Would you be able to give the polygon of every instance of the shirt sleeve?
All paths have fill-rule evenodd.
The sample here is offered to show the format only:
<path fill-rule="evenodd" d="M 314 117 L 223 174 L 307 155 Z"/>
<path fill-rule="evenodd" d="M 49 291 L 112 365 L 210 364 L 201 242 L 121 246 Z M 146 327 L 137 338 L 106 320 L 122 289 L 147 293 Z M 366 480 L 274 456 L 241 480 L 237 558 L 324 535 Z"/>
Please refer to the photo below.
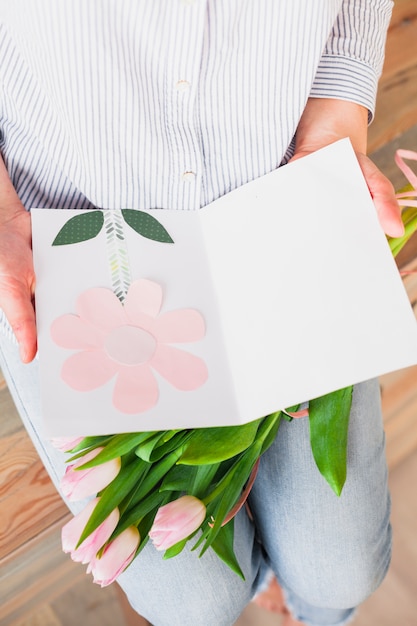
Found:
<path fill-rule="evenodd" d="M 386 35 L 394 3 L 390 0 L 343 0 L 341 8 L 326 45 L 315 77 L 310 96 L 319 98 L 333 98 L 351 101 L 367 107 L 369 111 L 369 121 L 373 119 L 378 81 L 381 73 L 384 59 Z"/>

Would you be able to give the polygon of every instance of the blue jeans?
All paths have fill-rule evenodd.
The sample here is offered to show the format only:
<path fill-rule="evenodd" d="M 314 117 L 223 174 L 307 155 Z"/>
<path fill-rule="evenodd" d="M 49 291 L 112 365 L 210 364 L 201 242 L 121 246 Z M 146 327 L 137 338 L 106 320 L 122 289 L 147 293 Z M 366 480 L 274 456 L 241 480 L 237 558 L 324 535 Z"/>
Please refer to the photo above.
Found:
<path fill-rule="evenodd" d="M 335 496 L 319 474 L 310 451 L 308 419 L 301 419 L 282 424 L 275 442 L 262 458 L 259 472 L 250 496 L 250 506 L 254 519 L 252 523 L 243 509 L 235 519 L 235 551 L 246 578 L 245 583 L 228 569 L 210 549 L 202 558 L 188 550 L 171 560 L 163 561 L 161 554 L 149 543 L 141 554 L 118 580 L 134 609 L 156 626 L 231 626 L 247 604 L 265 583 L 268 574 L 272 569 L 284 589 L 288 604 L 295 617 L 310 626 L 337 626 L 351 620 L 355 608 L 380 585 L 389 566 L 391 545 L 390 508 L 378 382 L 368 381 L 355 387 L 349 434 L 348 477 L 341 498 Z M 41 437 L 38 364 L 21 365 L 15 345 L 1 338 L 0 364 L 23 421 L 53 481 L 59 490 L 59 480 L 65 469 L 64 456 Z M 83 502 L 69 504 L 74 514 L 84 506 Z"/>

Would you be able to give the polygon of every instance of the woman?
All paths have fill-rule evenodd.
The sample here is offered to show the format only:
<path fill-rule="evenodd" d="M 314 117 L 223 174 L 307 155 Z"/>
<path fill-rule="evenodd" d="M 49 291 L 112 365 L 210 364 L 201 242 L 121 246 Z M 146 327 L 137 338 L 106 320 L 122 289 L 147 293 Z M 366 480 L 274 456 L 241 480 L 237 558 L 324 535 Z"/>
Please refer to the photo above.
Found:
<path fill-rule="evenodd" d="M 392 6 L 391 0 L 241 0 L 154 0 L 72 0 L 0 0 L 1 150 L 5 165 L 0 172 L 0 303 L 19 345 L 20 354 L 9 338 L 1 339 L 1 365 L 24 422 L 56 484 L 65 469 L 61 455 L 39 436 L 40 407 L 37 381 L 35 312 L 33 308 L 34 278 L 30 244 L 30 207 L 173 208 L 194 211 L 244 183 L 346 136 L 350 137 L 386 234 L 397 237 L 403 230 L 392 187 L 365 155 L 367 127 L 372 117 L 378 77 L 382 66 L 386 32 Z M 389 502 L 378 386 L 374 380 L 355 387 L 350 426 L 348 479 L 342 497 L 337 500 L 320 478 L 311 458 L 307 421 L 284 423 L 276 441 L 264 456 L 250 499 L 254 524 L 243 511 L 236 518 L 235 550 L 247 580 L 243 583 L 209 551 L 201 560 L 187 551 L 166 562 L 149 544 L 119 580 L 133 607 L 157 626 L 231 625 L 273 572 L 283 586 L 291 612 L 286 625 L 335 626 L 349 621 L 355 609 L 383 580 L 390 558 Z"/>

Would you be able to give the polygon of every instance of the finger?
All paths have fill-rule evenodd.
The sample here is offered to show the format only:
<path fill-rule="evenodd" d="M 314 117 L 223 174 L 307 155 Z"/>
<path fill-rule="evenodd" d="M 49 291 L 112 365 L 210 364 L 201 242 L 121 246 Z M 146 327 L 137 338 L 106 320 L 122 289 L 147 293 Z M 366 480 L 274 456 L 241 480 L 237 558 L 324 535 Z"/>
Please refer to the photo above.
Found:
<path fill-rule="evenodd" d="M 374 202 L 380 223 L 385 233 L 392 237 L 401 237 L 404 233 L 404 226 L 401 217 L 401 209 L 395 196 L 395 191 L 393 186 L 390 182 L 370 159 L 364 155 L 358 154 L 358 160 Z"/>
<path fill-rule="evenodd" d="M 0 297 L 1 307 L 13 331 L 19 346 L 20 355 L 23 362 L 26 363 L 32 361 L 36 354 L 37 348 L 37 338 L 35 314 L 31 293 L 22 287 L 13 288 L 7 287 L 0 290 Z"/>

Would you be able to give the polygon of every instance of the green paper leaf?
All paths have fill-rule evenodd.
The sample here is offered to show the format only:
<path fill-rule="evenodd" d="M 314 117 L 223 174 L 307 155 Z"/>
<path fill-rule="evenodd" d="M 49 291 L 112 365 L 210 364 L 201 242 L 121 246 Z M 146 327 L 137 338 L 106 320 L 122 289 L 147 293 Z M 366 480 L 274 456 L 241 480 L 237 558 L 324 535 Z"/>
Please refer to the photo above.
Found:
<path fill-rule="evenodd" d="M 127 209 L 123 209 L 121 212 L 126 223 L 139 234 L 148 239 L 165 243 L 174 243 L 172 239 L 162 224 L 154 217 L 148 213 L 139 210 Z"/>
<path fill-rule="evenodd" d="M 235 456 L 248 448 L 254 440 L 259 426 L 262 421 L 259 419 L 244 425 L 227 427 L 218 427 L 199 429 L 194 430 L 186 450 L 179 461 L 180 464 L 193 465 L 202 465 L 206 464 L 217 463 Z"/>
<path fill-rule="evenodd" d="M 97 236 L 101 230 L 104 222 L 104 217 L 102 211 L 93 210 L 74 216 L 67 221 L 61 229 L 51 245 L 55 246 L 66 245 L 86 241 Z"/>
<path fill-rule="evenodd" d="M 226 564 L 233 571 L 245 581 L 245 577 L 240 567 L 233 549 L 234 531 L 234 519 L 231 519 L 225 526 L 221 527 L 220 531 L 213 541 L 211 545 L 212 548 L 215 552 Z"/>
<path fill-rule="evenodd" d="M 340 496 L 346 479 L 347 467 L 347 450 L 349 421 L 352 398 L 353 387 L 348 387 L 310 401 L 309 410 L 310 439 L 313 456 L 320 472 L 336 494 Z"/>

